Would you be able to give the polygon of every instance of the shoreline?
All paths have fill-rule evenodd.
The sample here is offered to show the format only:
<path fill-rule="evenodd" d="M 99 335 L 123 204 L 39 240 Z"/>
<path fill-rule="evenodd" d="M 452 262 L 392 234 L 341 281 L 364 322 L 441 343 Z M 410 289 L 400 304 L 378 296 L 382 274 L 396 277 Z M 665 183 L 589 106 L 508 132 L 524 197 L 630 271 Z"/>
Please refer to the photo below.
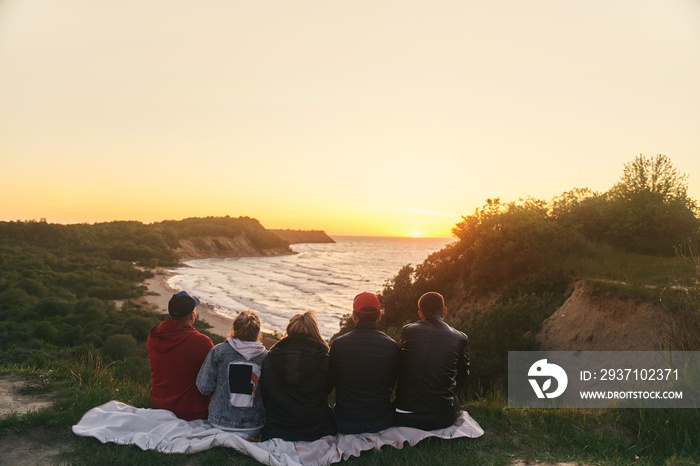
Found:
<path fill-rule="evenodd" d="M 167 280 L 173 273 L 169 269 L 159 267 L 152 278 L 147 279 L 142 282 L 149 291 L 142 297 L 152 306 L 154 311 L 167 314 L 168 302 L 173 295 L 181 290 L 176 290 L 168 285 Z M 231 328 L 233 319 L 218 314 L 208 303 L 201 302 L 197 309 L 197 315 L 199 319 L 211 325 L 208 331 L 221 337 L 226 338 Z"/>

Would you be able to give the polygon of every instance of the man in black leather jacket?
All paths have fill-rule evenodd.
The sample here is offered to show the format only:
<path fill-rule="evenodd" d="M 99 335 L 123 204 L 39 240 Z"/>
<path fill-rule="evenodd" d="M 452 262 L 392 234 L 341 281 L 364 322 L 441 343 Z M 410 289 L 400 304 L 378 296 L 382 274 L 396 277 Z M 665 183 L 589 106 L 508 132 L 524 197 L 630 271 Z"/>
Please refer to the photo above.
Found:
<path fill-rule="evenodd" d="M 330 346 L 330 359 L 331 371 L 336 392 L 335 418 L 338 432 L 350 434 L 377 432 L 393 426 L 393 413 L 391 400 L 398 370 L 399 349 L 397 343 L 377 328 L 377 321 L 381 318 L 380 302 L 374 294 L 365 292 L 356 296 L 353 303 L 353 319 L 356 325 L 352 331 L 335 339 Z"/>
<path fill-rule="evenodd" d="M 441 429 L 453 425 L 460 410 L 456 392 L 469 374 L 468 344 L 466 335 L 446 324 L 443 320 L 447 312 L 442 295 L 430 291 L 420 298 L 418 304 L 420 321 L 404 326 L 399 340 L 400 354 L 399 371 L 395 404 L 395 424 L 429 430 Z"/>

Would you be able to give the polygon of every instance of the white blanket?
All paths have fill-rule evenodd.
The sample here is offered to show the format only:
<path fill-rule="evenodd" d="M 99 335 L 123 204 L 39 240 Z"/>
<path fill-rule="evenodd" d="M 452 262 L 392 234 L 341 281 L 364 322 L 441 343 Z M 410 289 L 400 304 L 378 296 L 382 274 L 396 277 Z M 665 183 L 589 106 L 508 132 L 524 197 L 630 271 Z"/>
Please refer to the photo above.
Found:
<path fill-rule="evenodd" d="M 412 446 L 429 436 L 447 439 L 464 437 L 475 438 L 485 434 L 478 423 L 463 410 L 453 426 L 435 431 L 426 431 L 405 427 L 394 427 L 372 434 L 344 435 L 327 436 L 313 442 L 290 442 L 279 439 L 273 439 L 263 442 L 250 442 L 237 434 L 220 430 L 201 420 L 188 422 L 177 418 L 172 412 L 165 410 L 136 408 L 117 401 L 111 401 L 88 411 L 72 429 L 76 435 L 94 437 L 103 443 L 110 442 L 125 445 L 136 445 L 143 450 L 155 450 L 166 453 L 193 454 L 218 446 L 230 447 L 265 464 L 272 465 L 326 465 L 360 455 L 363 450 L 378 449 L 386 445 L 401 449 L 406 441 Z"/>

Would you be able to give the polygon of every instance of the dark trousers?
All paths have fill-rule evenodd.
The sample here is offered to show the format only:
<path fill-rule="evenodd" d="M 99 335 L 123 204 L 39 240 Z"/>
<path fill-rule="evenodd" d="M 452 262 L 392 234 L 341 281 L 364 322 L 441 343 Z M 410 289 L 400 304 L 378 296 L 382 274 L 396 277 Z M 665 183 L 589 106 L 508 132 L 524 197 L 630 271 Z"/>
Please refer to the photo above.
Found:
<path fill-rule="evenodd" d="M 393 416 L 391 412 L 389 415 L 379 419 L 371 421 L 347 421 L 336 417 L 336 426 L 339 433 L 348 434 L 373 433 L 392 427 L 393 423 Z"/>
<path fill-rule="evenodd" d="M 453 425 L 457 418 L 458 412 L 452 412 L 445 414 L 430 414 L 408 413 L 402 413 L 394 412 L 394 424 L 397 426 L 411 427 L 423 430 L 436 430 L 445 428 Z"/>

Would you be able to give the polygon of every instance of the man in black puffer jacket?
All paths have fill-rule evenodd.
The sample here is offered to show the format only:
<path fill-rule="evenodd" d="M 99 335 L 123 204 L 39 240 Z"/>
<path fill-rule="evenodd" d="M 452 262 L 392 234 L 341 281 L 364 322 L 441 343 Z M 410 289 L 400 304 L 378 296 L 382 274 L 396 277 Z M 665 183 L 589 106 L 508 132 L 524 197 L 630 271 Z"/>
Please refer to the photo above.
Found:
<path fill-rule="evenodd" d="M 399 350 L 397 343 L 377 328 L 377 321 L 381 318 L 380 302 L 374 294 L 365 292 L 356 296 L 353 303 L 353 319 L 356 325 L 352 331 L 335 339 L 330 348 L 330 357 L 331 371 L 336 392 L 335 418 L 338 431 L 342 433 L 351 434 L 375 432 L 391 427 L 393 423 L 393 416 L 391 400 L 398 369 Z"/>
<path fill-rule="evenodd" d="M 418 303 L 420 321 L 403 326 L 400 339 L 400 367 L 397 383 L 395 424 L 427 430 L 441 429 L 452 425 L 456 419 L 459 411 L 459 403 L 456 392 L 469 374 L 468 344 L 466 335 L 450 326 L 443 321 L 447 311 L 444 304 L 444 298 L 438 293 L 430 292 L 423 295 Z"/>

